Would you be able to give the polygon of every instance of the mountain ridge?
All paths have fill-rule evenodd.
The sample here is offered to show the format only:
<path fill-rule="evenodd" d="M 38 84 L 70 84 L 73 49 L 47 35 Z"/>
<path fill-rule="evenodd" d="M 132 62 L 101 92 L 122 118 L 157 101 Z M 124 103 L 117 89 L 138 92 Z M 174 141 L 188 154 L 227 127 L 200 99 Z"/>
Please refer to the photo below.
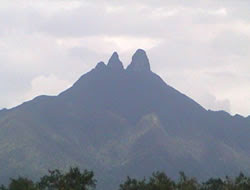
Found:
<path fill-rule="evenodd" d="M 248 140 L 250 132 L 250 119 L 231 115 L 223 111 L 216 112 L 207 110 L 193 100 L 167 84 L 156 74 L 151 71 L 150 65 L 145 51 L 139 49 L 133 56 L 130 64 L 125 70 L 118 54 L 114 52 L 107 65 L 103 62 L 99 62 L 95 68 L 83 75 L 68 89 L 56 96 L 39 96 L 14 108 L 0 112 L 0 166 L 3 166 L 3 174 L 0 174 L 0 182 L 7 181 L 9 177 L 14 177 L 21 174 L 38 178 L 49 169 L 57 168 L 64 169 L 71 165 L 94 170 L 100 183 L 100 187 L 104 185 L 108 189 L 116 187 L 127 175 L 138 177 L 149 176 L 153 171 L 164 170 L 168 175 L 175 177 L 179 171 L 184 171 L 189 175 L 204 178 L 237 174 L 242 171 L 250 174 L 250 144 Z"/>
<path fill-rule="evenodd" d="M 95 67 L 86 73 L 86 74 L 92 71 L 93 70 L 103 70 L 109 68 L 110 70 L 113 66 L 116 67 L 118 67 L 113 70 L 115 71 L 124 70 L 122 71 L 131 70 L 129 71 L 134 70 L 130 68 L 132 67 L 132 68 L 136 65 L 136 61 L 133 61 L 133 57 L 139 56 L 142 55 L 143 59 L 146 60 L 146 64 L 145 65 L 141 64 L 142 66 L 142 70 L 138 69 L 138 71 L 149 71 L 153 73 L 151 70 L 149 60 L 147 56 L 145 51 L 142 49 L 140 49 L 136 50 L 136 51 L 132 57 L 132 61 L 125 69 L 122 62 L 120 61 L 118 53 L 115 51 L 109 59 L 106 65 L 103 61 L 98 62 Z M 226 110 L 214 110 L 206 109 L 207 111 L 220 112 L 225 112 L 231 116 L 233 117 L 235 116 L 239 116 L 247 119 L 248 117 L 250 120 L 250 115 L 248 116 L 244 116 L 237 113 L 235 115 L 229 114 L 231 113 L 224 111 Z M 24 102 L 25 103 L 32 101 L 35 99 L 42 97 L 56 97 L 61 94 L 65 91 L 69 90 L 67 89 L 62 92 L 61 92 L 57 95 L 40 95 Z M 9 108 L 4 108 L 0 110 L 0 114 L 2 111 L 2 113 L 20 106 L 21 104 L 14 107 L 7 109 Z M 81 76 L 70 88 L 82 78 L 85 74 Z M 205 109 L 205 108 L 198 103 L 199 105 Z M 143 66 L 145 66 L 145 69 L 143 69 Z M 156 76 L 160 78 L 158 75 Z M 177 92 L 181 93 L 180 91 Z M 183 94 L 183 95 L 187 96 L 184 94 Z"/>

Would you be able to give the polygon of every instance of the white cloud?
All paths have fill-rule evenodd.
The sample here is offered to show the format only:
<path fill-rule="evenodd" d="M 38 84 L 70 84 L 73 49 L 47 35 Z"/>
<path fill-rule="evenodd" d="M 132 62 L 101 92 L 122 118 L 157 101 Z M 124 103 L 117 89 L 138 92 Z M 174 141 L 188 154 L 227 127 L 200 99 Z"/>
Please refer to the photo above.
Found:
<path fill-rule="evenodd" d="M 64 90 L 70 87 L 71 85 L 71 83 L 70 82 L 63 79 L 60 79 L 56 76 L 52 74 L 48 75 L 50 76 L 39 76 L 35 78 L 31 81 L 31 88 L 26 94 L 24 97 L 24 99 L 31 99 L 34 97 L 41 95 L 57 95 Z"/>
<path fill-rule="evenodd" d="M 201 104 L 202 106 L 206 108 L 214 111 L 218 111 L 223 110 L 229 113 L 231 113 L 231 104 L 229 100 L 230 99 L 217 99 L 214 95 L 207 93 L 201 93 L 197 99 Z"/>
<path fill-rule="evenodd" d="M 106 12 L 111 14 L 112 13 L 118 13 L 122 11 L 125 11 L 124 7 L 120 6 L 115 6 L 109 5 L 105 7 L 105 10 Z"/>
<path fill-rule="evenodd" d="M 112 45 L 116 47 L 117 47 L 118 51 L 124 52 L 134 50 L 135 47 L 142 47 L 146 50 L 150 49 L 160 44 L 161 42 L 161 40 L 159 39 L 148 38 L 142 37 L 143 38 L 124 36 L 118 36 L 108 37 L 108 36 L 104 38 L 105 43 L 106 42 L 114 44 Z"/>
<path fill-rule="evenodd" d="M 0 107 L 6 107 L 10 108 L 32 99 L 37 96 L 44 95 L 57 95 L 64 90 L 68 88 L 72 85 L 72 83 L 63 79 L 59 79 L 56 75 L 51 74 L 47 76 L 42 75 L 34 78 L 31 82 L 30 87 L 26 90 L 20 93 L 13 92 L 9 94 L 9 97 L 1 97 L 8 101 L 6 105 L 0 105 Z"/>
<path fill-rule="evenodd" d="M 249 86 L 250 55 L 249 50 L 250 32 L 249 11 L 250 1 L 240 0 L 236 2 L 232 0 L 222 1 L 211 0 L 205 1 L 192 0 L 188 1 L 184 0 L 179 1 L 171 0 L 120 1 L 102 0 L 75 0 L 71 1 L 63 0 L 35 0 L 12 1 L 2 0 L 0 10 L 0 64 L 1 68 L 0 79 L 0 107 L 10 107 L 41 93 L 53 94 L 78 79 L 80 75 L 91 69 L 100 60 L 106 61 L 114 50 L 121 53 L 121 58 L 125 65 L 130 62 L 132 53 L 138 48 L 143 48 L 147 50 L 154 71 L 158 73 L 173 86 L 197 100 L 207 108 L 219 109 L 223 108 L 229 110 L 229 105 L 232 113 L 238 113 L 249 115 Z M 205 101 L 204 94 L 210 97 L 210 101 Z M 62 87 L 56 90 L 52 86 L 57 85 Z M 55 81 L 48 84 L 47 81 Z"/>
<path fill-rule="evenodd" d="M 183 10 L 181 9 L 176 9 L 178 8 L 173 9 L 159 8 L 155 8 L 157 9 L 153 9 L 151 14 L 153 14 L 150 16 L 157 18 L 155 19 L 164 18 L 175 16 Z"/>

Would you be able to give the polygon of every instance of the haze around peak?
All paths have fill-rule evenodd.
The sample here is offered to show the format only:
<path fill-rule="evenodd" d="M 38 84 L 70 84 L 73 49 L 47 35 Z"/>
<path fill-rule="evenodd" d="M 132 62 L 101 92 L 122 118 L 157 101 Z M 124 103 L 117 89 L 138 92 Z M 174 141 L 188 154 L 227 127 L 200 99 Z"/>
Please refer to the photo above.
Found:
<path fill-rule="evenodd" d="M 147 56 L 145 51 L 141 49 L 138 49 L 134 54 L 132 57 L 132 61 L 129 66 L 128 64 L 127 70 L 128 68 L 128 70 L 137 71 L 150 71 L 150 65 L 149 60 Z"/>
<path fill-rule="evenodd" d="M 119 56 L 117 52 L 114 52 L 108 62 L 107 66 L 111 68 L 111 69 L 118 70 L 122 70 L 124 69 L 123 66 L 122 62 L 120 61 Z"/>
<path fill-rule="evenodd" d="M 127 67 L 126 70 L 136 72 L 140 72 L 151 71 L 150 66 L 149 60 L 144 49 L 139 49 L 133 54 L 131 62 Z M 117 52 L 114 52 L 110 58 L 107 64 L 107 67 L 113 70 L 124 70 L 124 68 L 123 64 L 119 58 L 119 56 Z M 96 67 L 100 68 L 103 67 L 104 61 L 103 63 L 102 61 L 98 63 Z"/>
<path fill-rule="evenodd" d="M 41 94 L 55 95 L 74 83 L 82 74 L 90 70 L 101 60 L 107 62 L 112 51 L 118 51 L 125 68 L 131 63 L 131 56 L 137 48 L 141 47 L 146 50 L 150 60 L 152 71 L 156 72 L 168 83 L 194 99 L 208 109 L 219 110 L 227 110 L 233 114 L 239 113 L 245 116 L 249 115 L 250 99 L 250 90 L 249 69 L 250 51 L 249 10 L 250 2 L 242 0 L 237 1 L 198 1 L 192 0 L 187 2 L 181 1 L 142 1 L 138 2 L 126 1 L 91 1 L 87 0 L 79 1 L 46 1 L 38 0 L 34 2 L 24 0 L 20 3 L 3 0 L 0 9 L 3 18 L 0 44 L 1 80 L 0 108 L 16 106 L 21 103 Z"/>

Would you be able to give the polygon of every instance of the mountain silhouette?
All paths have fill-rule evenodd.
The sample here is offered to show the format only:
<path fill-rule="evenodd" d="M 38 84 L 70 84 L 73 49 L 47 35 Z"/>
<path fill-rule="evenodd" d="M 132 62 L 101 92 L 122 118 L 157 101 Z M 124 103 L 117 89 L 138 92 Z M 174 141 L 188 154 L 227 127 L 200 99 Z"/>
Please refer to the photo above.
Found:
<path fill-rule="evenodd" d="M 249 139 L 250 129 L 250 117 L 246 118 L 238 115 L 233 116 L 223 111 L 213 111 L 207 110 L 190 98 L 168 85 L 156 74 L 151 71 L 149 60 L 144 50 L 140 49 L 135 52 L 129 65 L 126 70 L 115 51 L 107 63 L 99 62 L 94 69 L 85 74 L 68 89 L 56 96 L 40 96 L 14 108 L 0 111 L 0 182 L 5 183 L 11 177 L 22 175 L 36 179 L 52 168 L 67 169 L 70 165 L 93 170 L 97 174 L 98 184 L 106 189 L 114 188 L 128 175 L 134 177 L 145 177 L 158 170 L 165 171 L 170 177 L 176 177 L 179 171 L 183 171 L 190 175 L 195 176 L 199 179 L 206 179 L 212 176 L 237 175 L 240 171 L 250 174 L 250 143 Z"/>

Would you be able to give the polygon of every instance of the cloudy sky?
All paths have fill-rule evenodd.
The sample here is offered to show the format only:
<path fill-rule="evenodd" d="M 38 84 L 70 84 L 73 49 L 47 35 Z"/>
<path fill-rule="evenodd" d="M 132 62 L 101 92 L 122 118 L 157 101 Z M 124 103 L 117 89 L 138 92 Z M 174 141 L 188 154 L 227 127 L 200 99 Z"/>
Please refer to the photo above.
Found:
<path fill-rule="evenodd" d="M 41 94 L 55 95 L 70 86 L 83 74 L 95 66 L 97 62 L 102 60 L 106 63 L 113 51 L 117 51 L 124 65 L 128 65 L 135 50 L 141 48 L 146 50 L 150 60 L 152 70 L 157 73 L 170 85 L 194 99 L 207 109 L 218 110 L 222 109 L 234 114 L 238 113 L 245 116 L 250 115 L 250 0 L 244 0 L 142 0 L 138 1 L 124 0 L 115 1 L 91 0 L 0 0 L 0 93 L 0 108 L 10 108 Z"/>

